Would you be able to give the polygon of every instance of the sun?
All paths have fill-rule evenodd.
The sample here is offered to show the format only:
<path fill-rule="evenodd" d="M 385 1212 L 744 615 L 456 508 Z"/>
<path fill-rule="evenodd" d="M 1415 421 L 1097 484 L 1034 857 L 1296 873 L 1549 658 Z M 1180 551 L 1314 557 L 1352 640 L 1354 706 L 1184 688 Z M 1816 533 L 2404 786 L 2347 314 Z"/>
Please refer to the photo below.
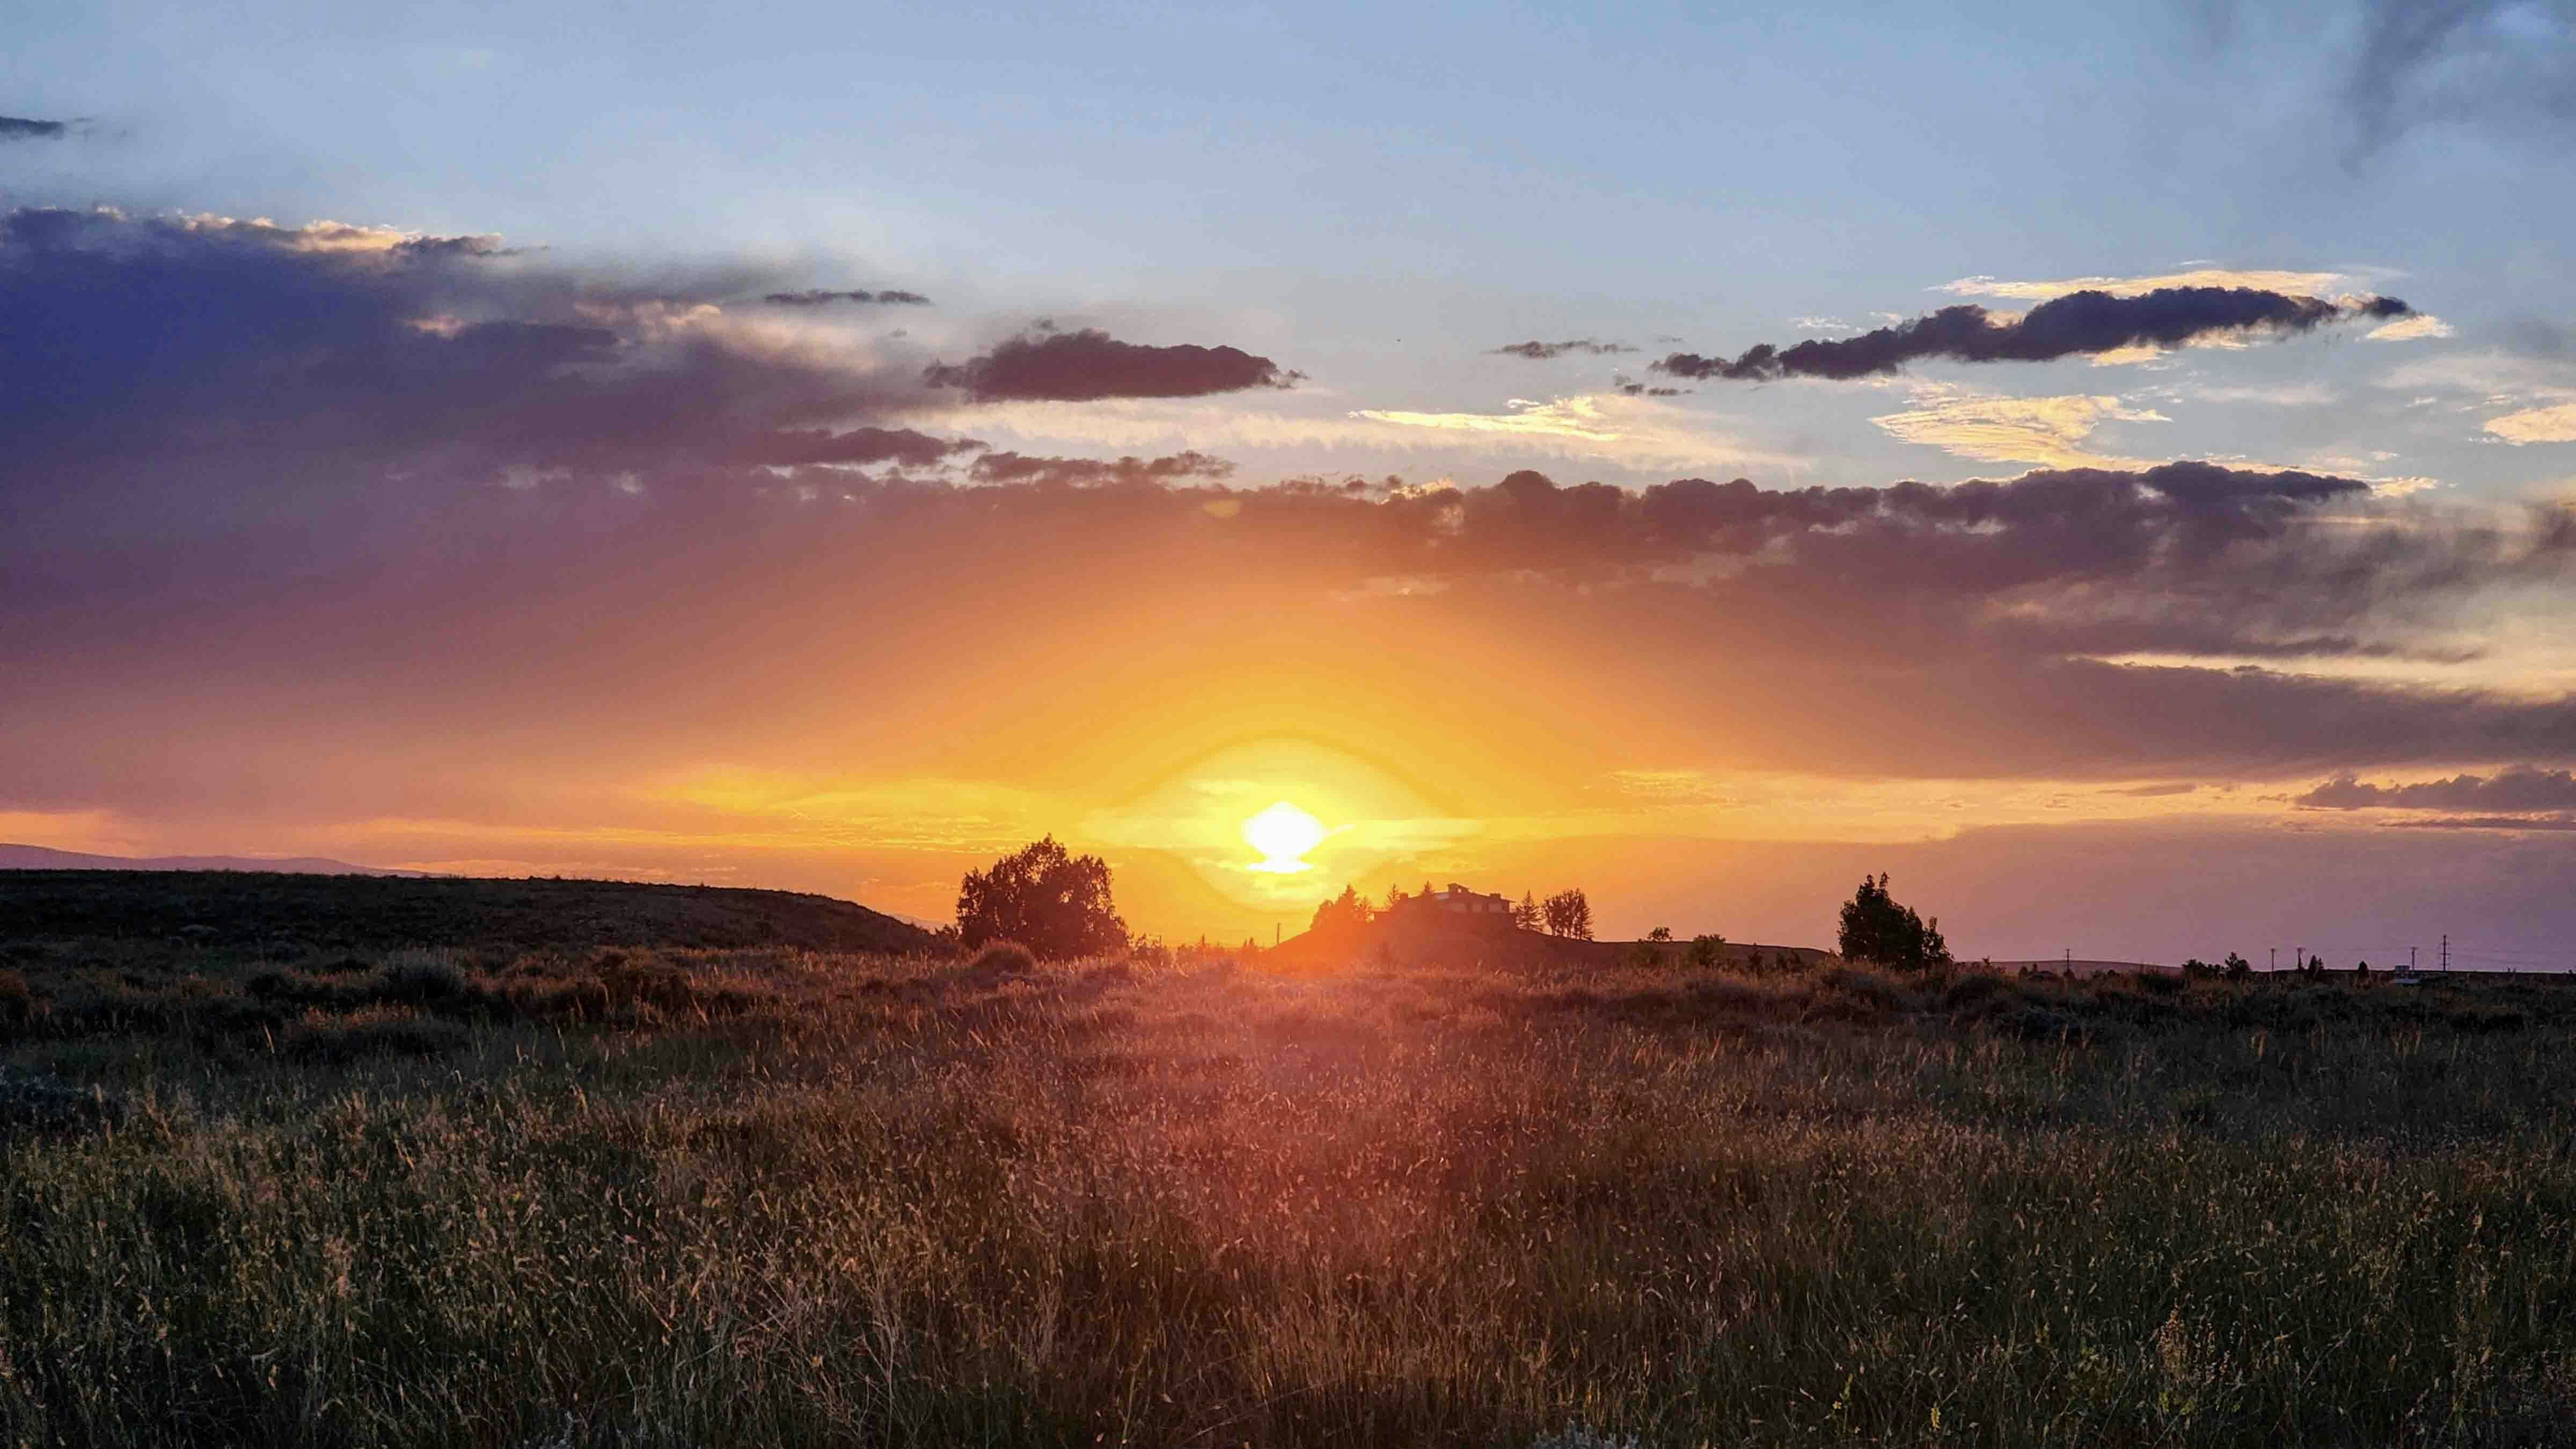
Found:
<path fill-rule="evenodd" d="M 1264 857 L 1249 868 L 1255 871 L 1283 875 L 1305 872 L 1313 867 L 1302 857 L 1328 837 L 1329 832 L 1314 815 L 1283 799 L 1245 820 L 1241 827 L 1242 838 Z"/>

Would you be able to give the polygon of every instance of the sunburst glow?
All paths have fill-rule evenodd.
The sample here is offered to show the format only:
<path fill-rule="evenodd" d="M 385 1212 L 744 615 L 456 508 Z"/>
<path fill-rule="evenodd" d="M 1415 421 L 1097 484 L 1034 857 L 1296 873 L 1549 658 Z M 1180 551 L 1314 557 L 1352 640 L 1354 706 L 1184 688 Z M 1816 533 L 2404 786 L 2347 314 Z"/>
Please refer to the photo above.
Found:
<path fill-rule="evenodd" d="M 1329 833 L 1316 816 L 1288 801 L 1279 801 L 1244 821 L 1240 831 L 1245 841 L 1264 857 L 1250 869 L 1277 874 L 1303 873 L 1313 867 L 1302 857 L 1326 839 Z"/>

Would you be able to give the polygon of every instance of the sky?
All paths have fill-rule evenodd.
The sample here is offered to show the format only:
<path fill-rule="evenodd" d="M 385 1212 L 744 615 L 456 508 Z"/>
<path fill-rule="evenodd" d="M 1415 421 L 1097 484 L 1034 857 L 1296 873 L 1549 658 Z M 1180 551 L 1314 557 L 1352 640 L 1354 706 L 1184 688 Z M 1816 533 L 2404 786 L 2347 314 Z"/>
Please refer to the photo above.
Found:
<path fill-rule="evenodd" d="M 2576 554 L 2576 4 L 1807 7 L 1782 15 L 1476 6 L 741 7 L 663 3 L 395 6 L 102 2 L 0 14 L 0 838 L 116 854 L 327 854 L 384 866 L 785 886 L 945 920 L 964 870 L 1046 833 L 1110 860 L 1130 924 L 1178 940 L 1290 933 L 1341 886 L 1588 892 L 1601 930 L 1824 945 L 1857 876 L 1879 869 L 1969 957 L 2402 959 L 2448 936 L 2465 962 L 2576 970 Z M 1241 822 L 1284 799 L 1328 832 L 1294 872 L 1247 844 Z"/>

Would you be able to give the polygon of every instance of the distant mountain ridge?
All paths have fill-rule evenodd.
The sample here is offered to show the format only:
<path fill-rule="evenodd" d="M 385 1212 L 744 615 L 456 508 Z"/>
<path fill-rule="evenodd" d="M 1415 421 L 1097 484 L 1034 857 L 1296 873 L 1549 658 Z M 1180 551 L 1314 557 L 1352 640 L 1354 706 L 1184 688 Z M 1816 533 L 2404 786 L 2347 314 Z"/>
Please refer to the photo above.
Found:
<path fill-rule="evenodd" d="M 20 843 L 0 842 L 0 870 L 233 871 L 322 875 L 352 875 L 434 879 L 441 873 L 364 866 L 323 857 L 270 858 L 225 856 L 127 857 L 69 851 Z"/>

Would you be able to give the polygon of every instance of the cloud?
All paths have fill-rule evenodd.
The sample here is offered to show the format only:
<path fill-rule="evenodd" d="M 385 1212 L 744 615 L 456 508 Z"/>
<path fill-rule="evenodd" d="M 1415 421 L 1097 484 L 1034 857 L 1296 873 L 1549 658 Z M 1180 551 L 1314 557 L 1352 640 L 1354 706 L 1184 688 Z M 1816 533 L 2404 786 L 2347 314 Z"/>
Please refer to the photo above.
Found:
<path fill-rule="evenodd" d="M 765 293 L 761 300 L 772 305 L 799 307 L 822 307 L 836 304 L 929 305 L 931 299 L 918 293 L 898 290 L 838 290 L 806 289 Z"/>
<path fill-rule="evenodd" d="M 1512 355 L 1534 360 L 1551 360 L 1570 353 L 1577 353 L 1594 356 L 1630 353 L 1636 351 L 1635 347 L 1613 342 L 1607 343 L 1589 339 L 1576 339 L 1551 343 L 1534 340 L 1495 348 L 1491 351 L 1497 355 Z"/>
<path fill-rule="evenodd" d="M 2384 323 L 2364 334 L 2364 341 L 2397 341 L 2450 338 L 2456 335 L 2456 329 L 2448 323 L 2429 314 L 2419 313 L 2396 320 Z"/>
<path fill-rule="evenodd" d="M 37 119 L 0 115 L 0 142 L 60 139 L 67 137 L 74 128 L 74 123 L 64 121 Z"/>
<path fill-rule="evenodd" d="M 1611 771 L 1699 764 L 1941 778 L 2266 779 L 2515 759 L 2554 769 L 2576 760 L 2576 706 L 2502 673 L 2515 688 L 2444 687 L 2464 626 L 2567 599 L 2576 521 L 2378 498 L 2358 477 L 2180 462 L 2133 470 L 2057 467 L 1950 486 L 1765 487 L 1699 462 L 1736 447 L 1691 410 L 1605 393 L 1482 413 L 1280 418 L 1212 400 L 965 403 L 922 384 L 926 354 L 737 299 L 780 284 L 756 267 L 714 265 L 640 278 L 486 243 L 366 227 L 36 211 L 0 223 L 0 371 L 0 674 L 13 682 L 0 807 L 68 811 L 124 803 L 253 823 L 291 809 L 355 819 L 470 819 L 713 835 L 711 822 L 621 815 L 624 782 L 720 761 L 868 761 L 888 772 L 1141 795 L 1136 762 L 1269 731 L 1353 740 L 1480 798 L 1552 797 L 1568 757 Z M 1344 446 L 1466 441 L 1510 457 L 1479 487 L 1242 481 L 1211 454 L 1232 427 L 1327 429 Z M 1651 489 L 1555 480 L 1521 464 L 1544 455 L 1688 459 Z M 2080 429 L 2131 409 L 2095 399 L 2019 423 L 2080 454 Z M 1078 459 L 1020 440 L 1038 425 L 1145 435 Z M 2290 672 L 2358 660 L 2423 668 L 2397 681 Z"/>
<path fill-rule="evenodd" d="M 2256 404 L 2275 407 L 2314 407 L 2331 405 L 2338 400 L 2338 394 L 2324 383 L 2308 382 L 2267 385 L 2195 386 L 2186 389 L 2187 396 L 2198 401 L 2232 404 Z"/>
<path fill-rule="evenodd" d="M 2004 297 L 2019 300 L 2044 301 L 2082 291 L 2097 291 L 2120 297 L 2135 297 L 2158 291 L 2176 289 L 2250 289 L 2300 296 L 2324 296 L 2349 285 L 2354 279 L 2343 272 L 2202 268 L 2182 271 L 2129 277 L 2092 276 L 2059 280 L 2015 281 L 1982 275 L 1954 280 L 1934 289 L 1959 295 Z"/>
<path fill-rule="evenodd" d="M 512 255 L 490 236 L 434 236 L 328 221 L 292 228 L 266 220 L 23 209 L 0 216 L 0 316 L 19 340 L 0 361 L 0 425 L 13 439 L 0 490 L 124 490 L 167 468 L 209 479 L 342 476 L 352 488 L 372 476 L 493 477 L 511 468 L 604 474 L 684 458 L 777 461 L 781 450 L 920 449 L 919 436 L 860 432 L 826 443 L 811 428 L 924 400 L 910 373 L 861 348 L 840 350 L 734 322 L 709 297 L 735 284 L 729 275 L 645 288 Z M 126 420 L 102 433 L 99 418 Z"/>
<path fill-rule="evenodd" d="M 2348 160 L 2359 164 L 2419 126 L 2440 121 L 2473 121 L 2525 130 L 2535 120 L 2558 130 L 2576 116 L 2576 28 L 2563 6 L 2499 0 L 2373 0 L 2363 7 L 2362 37 L 2339 93 L 2354 130 Z"/>
<path fill-rule="evenodd" d="M 822 429 L 784 429 L 747 438 L 739 448 L 725 455 L 732 461 L 760 466 L 786 468 L 816 465 L 861 465 L 891 462 L 917 468 L 933 466 L 955 455 L 982 449 L 987 445 L 972 438 L 944 439 L 906 428 L 861 427 L 838 432 Z"/>
<path fill-rule="evenodd" d="M 2392 297 L 2368 297 L 2339 301 L 2240 287 L 2176 287 L 2126 296 L 2095 290 L 2072 292 L 2041 303 L 2016 319 L 2002 320 L 1978 305 L 1963 304 L 1845 340 L 1805 340 L 1783 349 L 1767 343 L 1755 346 L 1732 361 L 1678 352 L 1650 365 L 1658 371 L 1685 378 L 1766 381 L 1795 377 L 1847 380 L 1899 371 L 1910 362 L 1932 358 L 1966 362 L 2039 361 L 2146 346 L 2171 347 L 2208 339 L 2240 339 L 2251 332 L 2298 333 L 2350 318 L 2392 318 L 2410 315 L 2409 305 Z"/>
<path fill-rule="evenodd" d="M 2514 831 L 2576 831 L 2576 814 L 2529 816 L 2442 817 L 2394 822 L 2400 826 L 2436 830 Z"/>
<path fill-rule="evenodd" d="M 1183 398 L 1260 388 L 1288 389 L 1304 376 L 1232 347 L 1191 345 L 1155 346 L 1121 342 L 1094 328 L 1063 333 L 1042 327 L 1006 341 L 963 364 L 934 364 L 923 375 L 929 386 L 961 388 L 975 401 L 1033 400 L 1082 401 L 1117 398 Z"/>
<path fill-rule="evenodd" d="M 2516 445 L 2555 442 L 2576 442 L 2576 403 L 2564 403 L 2520 411 L 2491 419 L 2484 424 L 2484 430 Z"/>
<path fill-rule="evenodd" d="M 2095 454 L 2080 446 L 2106 421 L 2165 422 L 2167 418 L 2154 410 L 2127 407 L 2114 396 L 2074 395 L 2027 398 L 1998 398 L 1963 394 L 1952 388 L 1934 386 L 1918 389 L 1918 407 L 1870 419 L 1877 427 L 1900 440 L 1939 447 L 1958 456 L 1984 461 L 2028 462 L 2050 467 L 2142 467 L 2137 461 Z"/>
<path fill-rule="evenodd" d="M 2519 767 L 2488 776 L 2464 773 L 2448 778 L 2402 784 L 2367 783 L 2348 773 L 2333 778 L 2294 799 L 2293 803 L 2304 807 L 2341 810 L 2364 809 L 2441 810 L 2490 813 L 2576 811 L 2576 772 Z"/>
<path fill-rule="evenodd" d="M 1665 391 L 1629 384 L 1609 393 L 1580 394 L 1548 400 L 1511 399 L 1505 413 L 1445 412 L 1363 409 L 1352 416 L 1398 429 L 1441 433 L 1461 442 L 1478 441 L 1490 446 L 1541 447 L 1564 454 L 1615 458 L 1631 466 L 1707 467 L 1719 464 L 1795 467 L 1799 460 L 1755 451 L 1734 435 L 1711 431 L 1702 419 L 1662 401 Z"/>
<path fill-rule="evenodd" d="M 1236 465 L 1225 459 L 1191 451 L 1149 459 L 1127 456 L 1112 460 L 1028 456 L 1013 452 L 992 452 L 976 460 L 970 474 L 977 483 L 1092 487 L 1114 485 L 1156 485 L 1191 479 L 1219 480 L 1233 474 Z"/>

